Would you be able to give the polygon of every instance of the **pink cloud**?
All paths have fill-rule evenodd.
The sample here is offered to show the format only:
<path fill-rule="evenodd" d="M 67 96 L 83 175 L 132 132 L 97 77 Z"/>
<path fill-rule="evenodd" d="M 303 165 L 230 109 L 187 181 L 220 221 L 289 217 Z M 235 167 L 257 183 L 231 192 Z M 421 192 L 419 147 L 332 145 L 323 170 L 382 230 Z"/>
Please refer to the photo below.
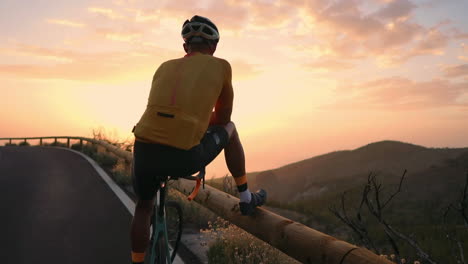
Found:
<path fill-rule="evenodd" d="M 444 73 L 445 76 L 449 78 L 454 78 L 464 76 L 468 77 L 468 64 L 460 64 L 462 65 L 450 66 L 449 66 L 443 69 Z"/>
<path fill-rule="evenodd" d="M 441 31 L 441 27 L 451 22 L 444 21 L 431 28 L 427 28 L 413 21 L 412 16 L 417 6 L 408 0 L 385 1 L 381 8 L 374 12 L 367 14 L 361 6 L 364 1 L 358 0 L 342 1 L 314 1 L 315 6 L 321 4 L 327 8 L 307 9 L 311 17 L 315 18 L 317 25 L 311 34 L 316 36 L 314 48 L 318 46 L 320 50 L 327 50 L 327 56 L 334 56 L 337 61 L 342 58 L 351 59 L 359 59 L 373 57 L 380 62 L 385 61 L 385 64 L 396 65 L 403 63 L 416 56 L 429 55 L 438 55 L 443 54 L 451 37 Z"/>
<path fill-rule="evenodd" d="M 393 20 L 410 16 L 411 12 L 415 9 L 416 5 L 414 5 L 411 1 L 407 0 L 397 0 L 389 2 L 386 6 L 385 6 L 378 11 L 375 15 L 380 18 L 384 19 Z"/>

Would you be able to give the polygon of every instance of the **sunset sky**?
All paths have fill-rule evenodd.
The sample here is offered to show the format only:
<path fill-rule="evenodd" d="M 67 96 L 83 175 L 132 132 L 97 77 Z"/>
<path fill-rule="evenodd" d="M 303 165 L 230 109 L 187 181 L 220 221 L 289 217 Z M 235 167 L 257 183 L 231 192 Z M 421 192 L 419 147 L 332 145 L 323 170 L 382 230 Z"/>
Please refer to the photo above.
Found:
<path fill-rule="evenodd" d="M 403 141 L 430 147 L 468 147 L 468 0 L 345 0 L 339 1 L 317 0 L 265 0 L 245 1 L 223 0 L 157 0 L 153 1 L 125 0 L 103 1 L 1 0 L 0 8 L 0 137 L 49 136 L 57 135 L 90 136 L 93 129 L 103 127 L 107 131 L 124 139 L 132 137 L 131 130 L 145 109 L 153 73 L 163 61 L 184 55 L 180 33 L 182 22 L 196 14 L 209 17 L 219 28 L 221 37 L 215 56 L 227 59 L 232 64 L 235 95 L 233 119 L 237 124 L 246 153 L 248 171 L 269 169 L 331 151 L 354 148 L 373 142 L 386 139 Z M 208 170 L 208 176 L 222 176 L 227 170 L 221 157 Z"/>

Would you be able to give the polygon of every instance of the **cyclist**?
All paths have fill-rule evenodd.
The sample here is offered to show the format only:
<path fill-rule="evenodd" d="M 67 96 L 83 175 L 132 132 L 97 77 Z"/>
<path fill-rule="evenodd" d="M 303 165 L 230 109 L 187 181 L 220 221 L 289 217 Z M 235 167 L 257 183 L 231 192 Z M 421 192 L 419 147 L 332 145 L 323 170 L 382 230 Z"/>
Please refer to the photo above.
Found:
<path fill-rule="evenodd" d="M 133 263 L 143 263 L 145 253 L 149 240 L 150 217 L 152 212 L 155 194 L 159 186 L 160 177 L 169 176 L 184 176 L 195 173 L 207 165 L 224 149 L 227 167 L 233 176 L 240 194 L 240 210 L 243 215 L 251 215 L 256 207 L 263 205 L 266 199 L 266 193 L 263 189 L 252 194 L 247 187 L 244 152 L 235 126 L 231 119 L 233 100 L 233 90 L 231 82 L 231 67 L 227 61 L 213 56 L 219 40 L 219 32 L 214 23 L 202 16 L 195 16 L 184 22 L 181 34 L 185 43 L 183 45 L 186 55 L 182 58 L 167 61 L 160 65 L 154 76 L 146 110 L 134 129 L 135 140 L 134 151 L 134 167 L 132 175 L 134 189 L 138 199 L 131 228 L 132 258 Z"/>

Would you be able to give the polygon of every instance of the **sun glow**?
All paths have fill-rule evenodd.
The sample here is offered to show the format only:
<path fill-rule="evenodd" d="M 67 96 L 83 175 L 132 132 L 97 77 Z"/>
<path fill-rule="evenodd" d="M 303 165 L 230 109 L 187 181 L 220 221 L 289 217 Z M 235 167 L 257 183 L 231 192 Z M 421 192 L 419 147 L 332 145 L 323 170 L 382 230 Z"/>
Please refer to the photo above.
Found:
<path fill-rule="evenodd" d="M 47 0 L 41 6 L 30 7 L 19 1 L 0 1 L 0 10 L 18 10 L 18 14 L 0 14 L 2 41 L 0 45 L 0 79 L 2 83 L 0 111 L 1 136 L 91 135 L 93 128 L 104 127 L 126 139 L 132 136 L 130 132 L 145 108 L 153 74 L 163 61 L 184 56 L 179 30 L 183 21 L 195 14 L 209 16 L 220 28 L 221 39 L 215 55 L 226 59 L 232 64 L 235 95 L 233 118 L 239 128 L 246 152 L 248 171 L 268 169 L 325 152 L 360 146 L 376 140 L 392 139 L 430 146 L 466 146 L 468 142 L 464 136 L 468 130 L 468 87 L 466 18 L 453 11 L 456 6 L 463 10 L 462 4 L 449 5 L 442 1 L 422 7 L 407 0 L 406 5 L 397 5 L 391 1 L 373 1 L 371 6 L 365 1 L 207 1 L 194 5 L 189 1 L 117 1 L 106 3 L 89 0 L 63 3 L 48 9 Z M 227 170 L 221 156 L 213 166 L 212 172 L 221 177 Z"/>

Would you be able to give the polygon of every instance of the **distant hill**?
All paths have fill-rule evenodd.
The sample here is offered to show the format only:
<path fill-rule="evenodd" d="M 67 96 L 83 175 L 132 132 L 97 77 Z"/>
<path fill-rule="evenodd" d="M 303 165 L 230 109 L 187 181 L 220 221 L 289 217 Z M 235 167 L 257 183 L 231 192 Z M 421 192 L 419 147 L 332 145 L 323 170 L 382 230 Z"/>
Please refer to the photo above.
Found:
<path fill-rule="evenodd" d="M 468 171 L 468 148 L 429 148 L 396 141 L 380 141 L 352 150 L 338 151 L 314 157 L 275 169 L 248 174 L 249 189 L 265 188 L 268 192 L 268 209 L 338 238 L 355 243 L 360 243 L 355 234 L 335 216 L 330 212 L 329 208 L 336 205 L 341 208 L 341 196 L 346 192 L 345 205 L 347 214 L 353 217 L 362 198 L 362 191 L 370 173 L 377 173 L 379 182 L 384 186 L 380 198 L 384 200 L 396 190 L 401 176 L 406 168 L 407 174 L 401 191 L 384 210 L 385 220 L 407 235 L 411 234 L 429 254 L 442 263 L 456 263 L 451 257 L 455 245 L 446 239 L 445 228 L 452 228 L 461 241 L 466 241 L 468 230 L 463 227 L 461 216 L 453 212 L 447 218 L 447 223 L 443 219 L 443 211 L 448 205 L 459 201 Z M 371 236 L 379 249 L 390 255 L 393 251 L 380 224 L 364 208 L 362 216 Z M 414 260 L 418 259 L 415 251 L 407 244 L 400 240 L 398 244 L 402 256 Z M 464 256 L 468 255 L 468 244 L 464 243 Z M 221 178 L 216 185 L 222 188 Z"/>
<path fill-rule="evenodd" d="M 337 151 L 290 164 L 276 169 L 249 174 L 249 184 L 252 189 L 263 188 L 268 191 L 270 200 L 279 201 L 289 201 L 294 202 L 299 200 L 320 199 L 321 197 L 339 193 L 362 185 L 370 172 L 378 173 L 385 183 L 390 184 L 396 183 L 406 168 L 407 170 L 407 190 L 417 189 L 418 193 L 414 195 L 422 198 L 426 196 L 420 191 L 435 192 L 440 195 L 449 190 L 453 184 L 462 180 L 468 169 L 468 148 L 429 148 L 396 141 L 383 141 L 372 143 L 354 150 Z"/>
<path fill-rule="evenodd" d="M 411 234 L 429 254 L 442 263 L 457 263 L 451 258 L 454 247 L 453 243 L 447 240 L 445 231 L 447 227 L 454 231 L 460 241 L 466 241 L 468 230 L 464 226 L 460 215 L 452 211 L 444 222 L 443 213 L 448 204 L 459 203 L 468 170 L 468 148 L 429 148 L 396 141 L 380 141 L 352 150 L 338 151 L 314 157 L 271 170 L 249 173 L 249 189 L 265 188 L 268 192 L 268 209 L 293 220 L 298 221 L 320 231 L 353 243 L 360 243 L 354 233 L 334 215 L 330 212 L 329 208 L 337 205 L 341 209 L 341 196 L 345 193 L 345 207 L 348 215 L 353 217 L 362 198 L 362 191 L 370 173 L 377 173 L 378 182 L 383 186 L 381 197 L 384 201 L 397 189 L 399 181 L 406 168 L 407 172 L 401 191 L 384 210 L 384 218 L 393 226 L 407 235 Z M 394 253 L 380 224 L 364 209 L 360 216 L 366 224 L 370 236 L 380 250 L 387 254 Z M 406 243 L 401 240 L 397 242 L 400 248 L 401 256 L 414 260 L 418 259 L 416 252 Z M 223 179 L 217 179 L 209 183 L 218 188 L 223 189 Z M 464 243 L 464 256 L 468 255 L 468 244 Z"/>

